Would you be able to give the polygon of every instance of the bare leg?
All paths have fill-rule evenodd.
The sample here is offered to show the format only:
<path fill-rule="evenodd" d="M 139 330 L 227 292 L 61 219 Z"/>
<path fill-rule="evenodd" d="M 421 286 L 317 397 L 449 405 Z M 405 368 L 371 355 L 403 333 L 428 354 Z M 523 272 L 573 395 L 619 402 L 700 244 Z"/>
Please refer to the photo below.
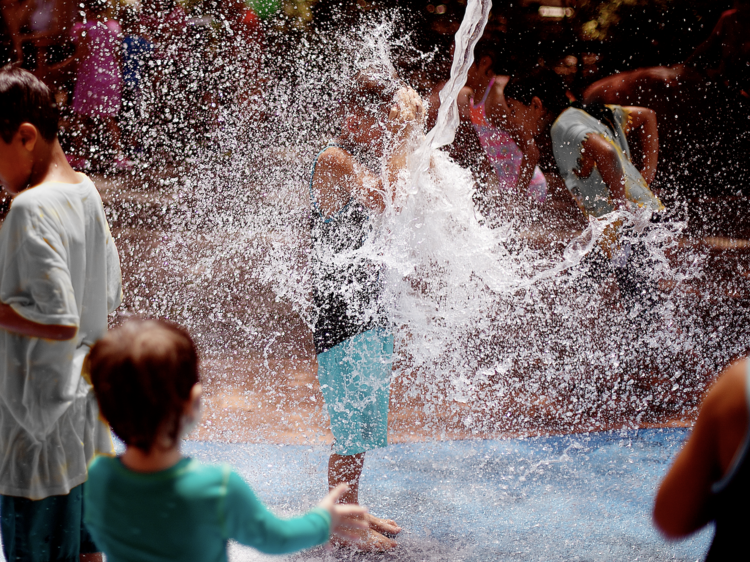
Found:
<path fill-rule="evenodd" d="M 102 553 L 88 553 L 86 554 L 79 554 L 79 562 L 104 562 L 104 558 Z"/>
<path fill-rule="evenodd" d="M 349 503 L 358 504 L 358 493 L 359 481 L 364 463 L 365 452 L 348 456 L 333 454 L 329 457 L 328 474 L 329 490 L 334 488 L 341 483 L 345 483 L 349 485 L 350 489 L 348 493 L 342 497 L 341 503 Z"/>
<path fill-rule="evenodd" d="M 341 498 L 341 503 L 358 503 L 358 495 L 359 481 L 364 463 L 365 452 L 355 455 L 345 456 L 332 454 L 329 460 L 328 478 L 329 482 L 329 488 L 332 489 L 340 483 L 347 483 L 350 487 L 349 492 Z M 370 531 L 364 531 L 359 544 L 350 544 L 339 540 L 338 544 L 348 546 L 354 546 L 360 550 L 375 551 L 391 550 L 397 546 L 396 542 L 381 534 L 386 533 L 394 535 L 402 530 L 394 521 L 381 519 L 370 514 L 366 515 L 370 527 Z"/>

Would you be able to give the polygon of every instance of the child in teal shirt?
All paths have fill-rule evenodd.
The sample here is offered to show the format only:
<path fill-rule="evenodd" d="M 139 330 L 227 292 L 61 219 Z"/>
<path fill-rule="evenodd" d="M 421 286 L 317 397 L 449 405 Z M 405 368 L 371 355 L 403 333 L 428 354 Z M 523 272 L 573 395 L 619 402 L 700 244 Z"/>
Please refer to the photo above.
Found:
<path fill-rule="evenodd" d="M 196 426 L 200 415 L 201 386 L 199 380 L 197 351 L 187 332 L 163 321 L 130 322 L 108 334 L 92 348 L 89 364 L 92 382 L 103 415 L 128 448 L 119 458 L 99 457 L 91 463 L 85 495 L 84 521 L 97 545 L 106 555 L 109 562 L 138 561 L 227 561 L 226 542 L 232 539 L 266 553 L 288 553 L 325 543 L 332 533 L 353 540 L 352 529 L 368 528 L 363 519 L 366 511 L 358 506 L 336 503 L 349 487 L 337 486 L 317 507 L 301 517 L 284 520 L 270 513 L 241 478 L 227 466 L 207 466 L 181 456 L 179 446 L 182 438 Z"/>

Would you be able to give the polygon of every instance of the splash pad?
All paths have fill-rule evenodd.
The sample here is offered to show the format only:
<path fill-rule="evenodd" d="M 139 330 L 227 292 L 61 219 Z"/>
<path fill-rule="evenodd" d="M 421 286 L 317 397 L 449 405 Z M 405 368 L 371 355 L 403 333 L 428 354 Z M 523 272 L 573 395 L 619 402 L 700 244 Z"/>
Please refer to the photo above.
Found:
<path fill-rule="evenodd" d="M 700 537 L 685 546 L 667 546 L 647 527 L 653 490 L 685 432 L 606 434 L 564 436 L 569 433 L 691 423 L 701 395 L 718 368 L 744 350 L 746 290 L 714 275 L 712 249 L 689 235 L 690 226 L 678 218 L 649 232 L 647 244 L 655 265 L 651 274 L 664 295 L 655 319 L 646 325 L 626 316 L 612 279 L 594 282 L 583 259 L 601 234 L 601 226 L 559 216 L 548 209 L 521 209 L 490 219 L 474 211 L 471 177 L 437 149 L 451 139 L 456 117 L 449 110 L 471 60 L 471 46 L 481 33 L 489 2 L 471 2 L 457 39 L 452 82 L 445 88 L 439 123 L 416 148 L 407 178 L 390 187 L 396 195 L 363 252 L 384 266 L 388 313 L 396 329 L 397 346 L 391 397 L 390 439 L 400 445 L 369 456 L 363 483 L 363 504 L 403 519 L 406 529 L 404 559 L 524 559 L 584 557 L 604 543 L 613 557 L 633 546 L 647 559 L 667 554 L 694 559 L 706 544 Z M 149 179 L 137 188 L 127 179 L 110 186 L 108 203 L 124 267 L 126 305 L 129 313 L 165 316 L 189 327 L 201 348 L 207 400 L 205 421 L 192 450 L 197 457 L 236 465 L 261 496 L 281 512 L 293 512 L 321 494 L 325 480 L 322 465 L 331 438 L 317 381 L 310 335 L 311 319 L 307 180 L 311 161 L 337 129 L 327 110 L 351 76 L 361 67 L 392 68 L 396 56 L 420 57 L 399 34 L 393 20 L 370 21 L 349 36 L 337 30 L 321 31 L 321 46 L 308 45 L 303 56 L 273 75 L 263 99 L 221 113 L 219 126 L 174 175 Z M 595 486 L 592 494 L 633 493 L 635 508 L 618 512 L 610 503 L 586 517 L 565 507 L 583 489 L 580 478 Z M 466 504 L 479 508 L 460 488 L 466 477 L 463 458 L 478 476 L 475 490 L 490 490 L 503 501 L 482 507 L 483 523 L 464 514 Z M 510 485 L 508 477 L 532 457 L 537 465 L 563 466 L 552 478 Z M 614 472 L 607 481 L 607 465 L 614 462 L 650 469 L 648 481 Z M 608 513 L 638 534 L 619 534 L 615 527 L 594 531 Z M 487 534 L 468 535 L 457 522 L 461 515 Z M 741 248 L 734 253 L 729 270 L 746 260 Z M 275 502 L 264 493 L 285 482 Z M 566 455 L 570 462 L 559 463 L 567 443 L 579 443 Z M 298 559 L 326 559 L 327 553 L 314 553 Z M 491 538 L 497 550 L 476 547 Z M 550 500 L 549 489 L 570 491 Z M 580 519 L 581 535 L 570 534 Z M 429 493 L 438 486 L 440 503 Z"/>

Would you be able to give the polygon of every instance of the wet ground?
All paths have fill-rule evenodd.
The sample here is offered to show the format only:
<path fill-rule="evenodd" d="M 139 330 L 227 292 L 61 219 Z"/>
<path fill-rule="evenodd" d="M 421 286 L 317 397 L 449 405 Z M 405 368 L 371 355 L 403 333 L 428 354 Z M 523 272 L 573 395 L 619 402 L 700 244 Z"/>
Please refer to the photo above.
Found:
<path fill-rule="evenodd" d="M 653 492 L 687 433 L 686 429 L 657 429 L 522 439 L 454 441 L 402 444 L 369 453 L 362 483 L 361 501 L 375 514 L 395 518 L 404 528 L 394 552 L 376 556 L 381 560 L 405 562 L 455 561 L 460 562 L 509 561 L 660 560 L 697 561 L 705 551 L 712 535 L 709 529 L 685 541 L 670 543 L 661 538 L 650 523 Z M 273 511 L 290 516 L 311 508 L 324 493 L 327 451 L 322 447 L 258 445 L 187 442 L 185 452 L 202 461 L 231 463 Z M 283 558 L 300 562 L 317 562 L 365 559 L 349 551 L 321 548 Z M 235 562 L 278 559 L 232 544 L 229 558 Z"/>
<path fill-rule="evenodd" d="M 254 262 L 234 257 L 215 271 L 205 287 L 186 286 L 170 272 L 164 248 L 170 244 L 171 233 L 179 229 L 184 203 L 180 201 L 178 180 L 155 176 L 148 182 L 134 181 L 126 174 L 107 179 L 96 178 L 108 211 L 123 265 L 125 300 L 117 321 L 131 313 L 171 315 L 163 302 L 164 284 L 169 282 L 169 293 L 179 300 L 181 291 L 212 291 L 214 297 L 204 303 L 195 300 L 193 333 L 203 352 L 203 377 L 206 394 L 205 420 L 198 438 L 215 441 L 302 444 L 331 443 L 331 438 L 315 373 L 316 367 L 310 332 L 300 316 L 253 276 Z M 406 392 L 415 382 L 398 363 L 394 369 L 402 373 L 393 383 L 389 426 L 390 440 L 395 443 L 509 436 L 632 427 L 690 426 L 694 421 L 701 396 L 722 366 L 738 354 L 747 333 L 750 298 L 750 199 L 738 197 L 692 199 L 681 206 L 689 225 L 669 259 L 676 262 L 701 254 L 708 275 L 670 288 L 670 280 L 662 280 L 663 288 L 677 290 L 688 296 L 689 307 L 694 307 L 706 341 L 715 342 L 715 354 L 710 365 L 689 354 L 674 359 L 674 365 L 687 371 L 701 364 L 701 379 L 693 383 L 688 397 L 676 395 L 673 373 L 643 369 L 635 382 L 644 392 L 657 396 L 643 412 L 620 409 L 618 414 L 582 426 L 579 421 L 560 422 L 559 407 L 567 395 L 545 395 L 544 389 L 524 382 L 534 378 L 534 372 L 510 373 L 520 381 L 513 396 L 488 404 L 436 402 L 427 407 L 423 398 L 406 398 Z M 557 197 L 536 217 L 536 224 L 524 234 L 533 246 L 547 247 L 552 233 L 559 244 L 571 239 L 585 227 L 578 210 L 562 197 Z M 201 254 L 222 251 L 222 236 L 198 229 L 182 235 L 182 243 L 194 247 L 198 269 Z M 600 289 L 606 301 L 619 307 L 616 283 L 611 278 Z M 259 232 L 264 244 L 285 244 L 271 233 Z M 734 343 L 732 352 L 721 351 L 726 340 Z M 236 323 L 238 313 L 248 320 L 241 326 Z M 538 369 L 547 368 L 539 360 Z"/>

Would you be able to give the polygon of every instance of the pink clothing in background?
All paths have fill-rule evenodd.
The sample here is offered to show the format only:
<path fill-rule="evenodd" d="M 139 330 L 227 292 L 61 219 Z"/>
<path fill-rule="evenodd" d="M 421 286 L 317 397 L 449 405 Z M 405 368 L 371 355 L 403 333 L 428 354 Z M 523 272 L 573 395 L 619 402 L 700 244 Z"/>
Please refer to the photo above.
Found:
<path fill-rule="evenodd" d="M 494 77 L 486 89 L 484 97 L 479 104 L 471 106 L 471 118 L 480 140 L 489 160 L 495 169 L 498 177 L 500 190 L 508 191 L 515 189 L 519 179 L 522 156 L 522 152 L 507 132 L 490 124 L 487 120 L 485 114 L 485 102 L 494 82 Z M 545 201 L 547 197 L 547 185 L 545 177 L 539 168 L 535 167 L 533 176 L 529 185 L 527 192 L 528 197 L 540 203 Z"/>
<path fill-rule="evenodd" d="M 120 112 L 122 88 L 122 73 L 119 60 L 121 28 L 117 22 L 111 19 L 106 22 L 92 20 L 85 23 L 77 23 L 73 28 L 72 33 L 74 40 L 79 46 L 87 45 L 83 57 L 79 60 L 73 99 L 73 108 L 77 113 L 90 117 L 115 117 Z"/>

